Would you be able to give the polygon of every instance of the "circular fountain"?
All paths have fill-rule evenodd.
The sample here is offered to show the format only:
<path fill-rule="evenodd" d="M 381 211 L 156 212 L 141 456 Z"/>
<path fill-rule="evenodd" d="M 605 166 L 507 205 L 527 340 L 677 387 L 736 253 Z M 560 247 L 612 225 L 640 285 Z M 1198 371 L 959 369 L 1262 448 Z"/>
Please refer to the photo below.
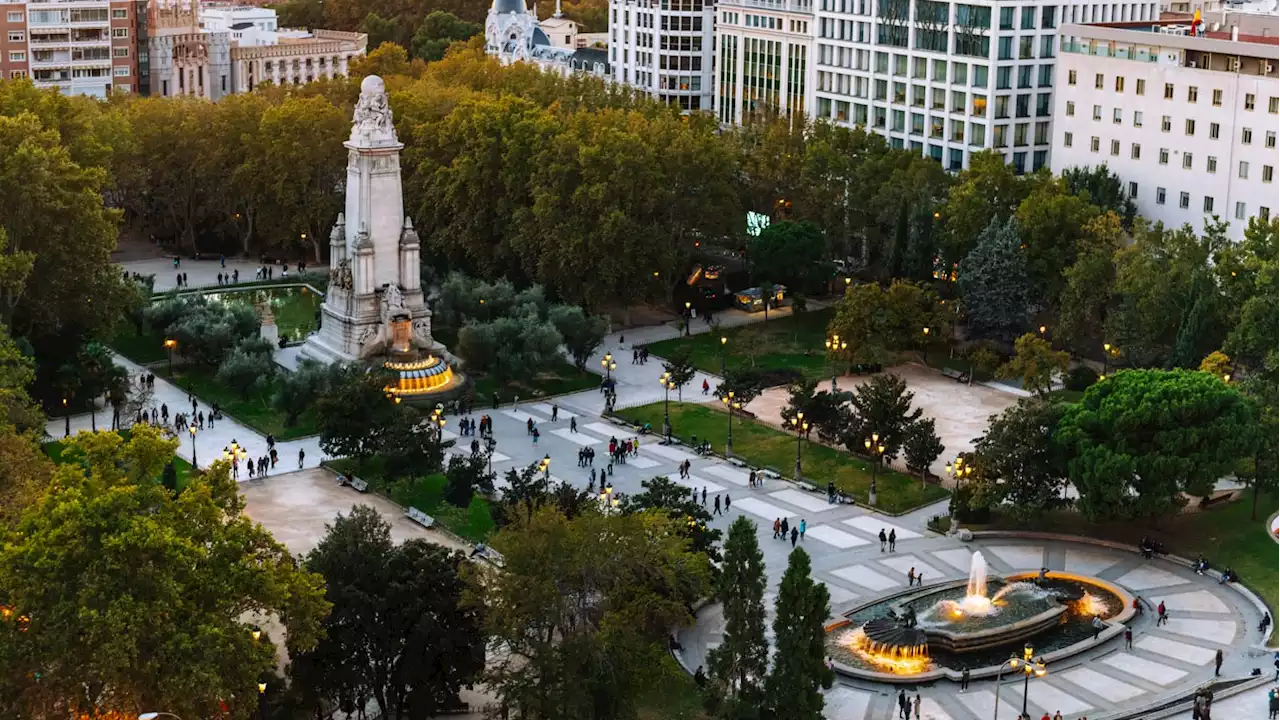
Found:
<path fill-rule="evenodd" d="M 1104 620 L 1127 620 L 1129 598 L 1122 590 L 1102 581 L 1060 572 L 1022 573 L 989 580 L 984 555 L 973 553 L 968 581 L 945 582 L 928 588 L 911 590 L 862 606 L 845 614 L 847 619 L 828 628 L 827 648 L 841 670 L 858 676 L 915 676 L 922 681 L 950 673 L 996 666 L 1005 661 L 1012 650 L 1032 641 L 1041 652 L 1054 652 L 1091 637 L 1094 617 Z"/>

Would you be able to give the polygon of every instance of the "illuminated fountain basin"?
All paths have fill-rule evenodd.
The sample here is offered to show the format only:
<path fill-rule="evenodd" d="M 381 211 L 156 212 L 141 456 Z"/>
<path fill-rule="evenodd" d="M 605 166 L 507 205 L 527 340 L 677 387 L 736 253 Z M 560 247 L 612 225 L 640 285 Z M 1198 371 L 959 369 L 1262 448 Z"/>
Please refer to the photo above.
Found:
<path fill-rule="evenodd" d="M 1092 618 L 1099 615 L 1105 620 L 1126 620 L 1130 599 L 1122 590 L 1102 581 L 1051 571 L 1040 585 L 1036 573 L 1023 573 L 988 581 L 984 558 L 975 552 L 969 580 L 945 583 L 910 591 L 856 608 L 846 615 L 847 619 L 828 628 L 827 649 L 842 670 L 865 671 L 866 676 L 915 676 L 924 679 L 999 665 L 1026 642 L 1034 645 L 1038 654 L 1051 654 L 1093 637 Z M 914 632 L 901 644 L 884 631 L 888 625 Z M 914 613 L 914 627 L 904 627 L 900 619 Z M 900 620 L 888 619 L 893 612 Z"/>

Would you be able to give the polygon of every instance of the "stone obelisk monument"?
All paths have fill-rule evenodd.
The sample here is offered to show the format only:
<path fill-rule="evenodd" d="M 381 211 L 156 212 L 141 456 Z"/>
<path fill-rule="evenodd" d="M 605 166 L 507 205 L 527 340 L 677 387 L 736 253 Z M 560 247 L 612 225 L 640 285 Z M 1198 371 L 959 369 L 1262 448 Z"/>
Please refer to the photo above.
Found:
<path fill-rule="evenodd" d="M 330 284 L 323 304 L 320 330 L 309 337 L 301 355 L 322 362 L 361 360 L 384 356 L 398 357 L 411 355 L 416 351 L 444 353 L 431 339 L 430 312 L 426 305 L 420 281 L 420 242 L 410 220 L 404 213 L 399 154 L 404 145 L 398 141 L 384 83 L 379 76 L 367 76 L 363 81 L 349 139 L 344 144 L 348 151 L 345 212 L 339 216 L 330 236 Z"/>

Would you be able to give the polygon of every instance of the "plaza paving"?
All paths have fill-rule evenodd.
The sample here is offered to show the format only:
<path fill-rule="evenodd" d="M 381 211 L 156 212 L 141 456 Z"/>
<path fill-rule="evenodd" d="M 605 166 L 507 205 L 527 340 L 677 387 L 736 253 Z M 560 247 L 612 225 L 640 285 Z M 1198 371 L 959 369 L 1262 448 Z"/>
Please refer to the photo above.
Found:
<path fill-rule="evenodd" d="M 181 272 L 186 273 L 188 284 L 191 288 L 218 288 L 217 277 L 218 273 L 230 273 L 238 269 L 240 284 L 253 281 L 255 273 L 262 263 L 242 258 L 227 257 L 224 266 L 218 259 L 202 260 L 182 259 L 180 267 L 175 268 L 170 257 L 125 262 L 118 265 L 123 271 L 155 276 L 154 291 L 165 292 L 175 289 L 177 285 L 176 275 Z M 326 267 L 319 265 L 313 266 L 308 264 L 308 272 L 326 272 Z M 276 279 L 281 277 L 282 267 L 280 263 L 272 265 Z M 290 276 L 296 275 L 296 263 L 290 262 Z"/>

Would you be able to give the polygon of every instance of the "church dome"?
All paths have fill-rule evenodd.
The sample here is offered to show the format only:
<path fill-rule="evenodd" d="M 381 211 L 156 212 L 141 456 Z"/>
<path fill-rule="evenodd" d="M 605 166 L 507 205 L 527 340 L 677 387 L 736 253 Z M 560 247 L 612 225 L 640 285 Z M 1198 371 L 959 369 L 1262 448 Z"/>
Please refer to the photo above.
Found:
<path fill-rule="evenodd" d="M 492 7 L 493 12 L 501 14 L 514 14 L 518 13 L 522 14 L 528 12 L 524 0 L 494 0 Z"/>

